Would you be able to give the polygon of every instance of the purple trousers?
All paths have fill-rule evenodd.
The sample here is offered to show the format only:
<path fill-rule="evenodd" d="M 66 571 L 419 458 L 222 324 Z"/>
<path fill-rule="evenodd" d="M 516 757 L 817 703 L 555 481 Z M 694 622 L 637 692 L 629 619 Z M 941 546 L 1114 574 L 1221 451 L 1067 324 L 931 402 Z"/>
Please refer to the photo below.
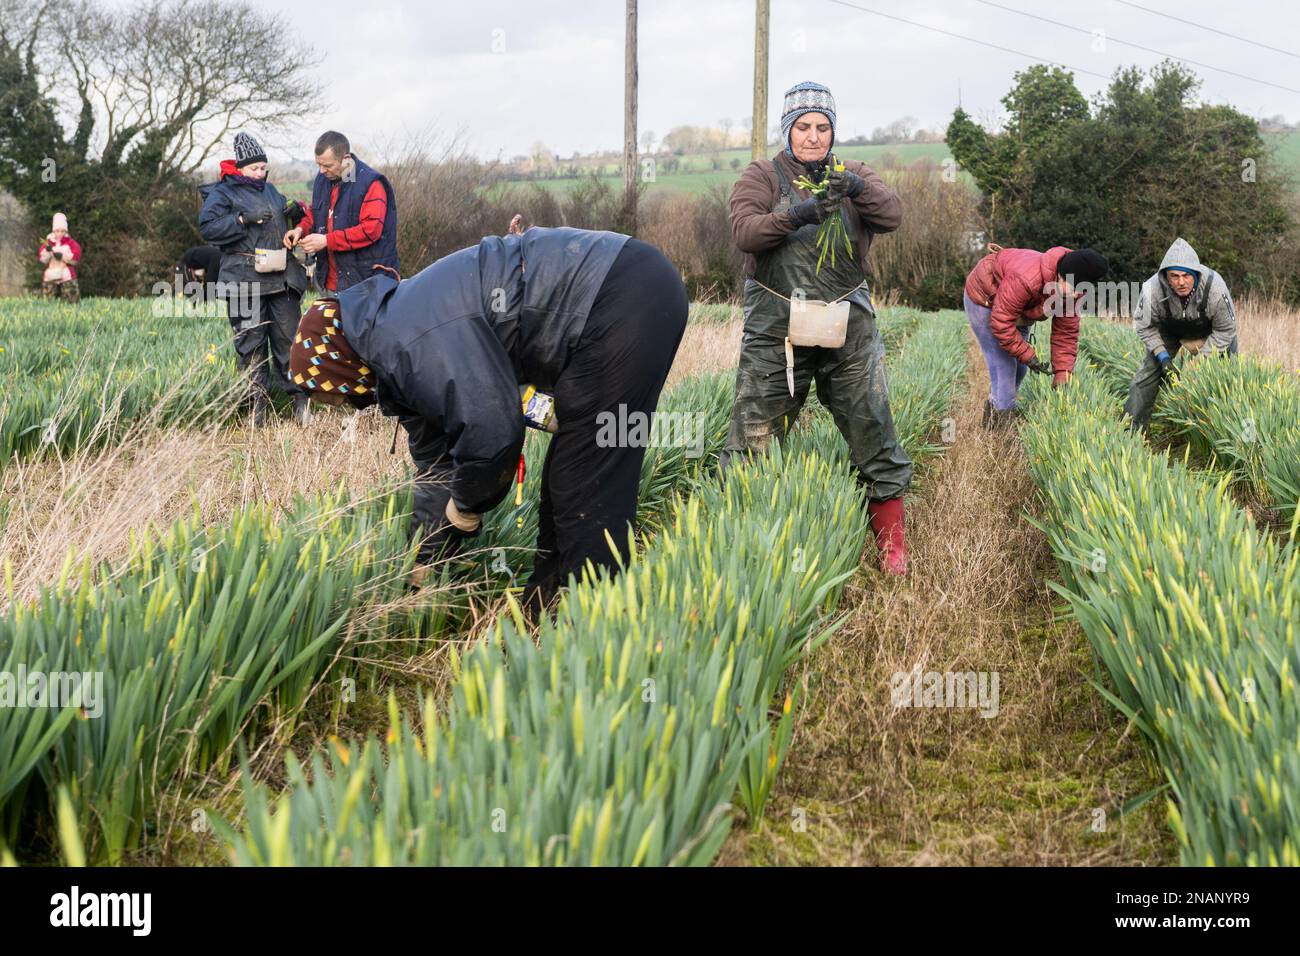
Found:
<path fill-rule="evenodd" d="M 963 303 L 968 321 L 981 349 L 989 373 L 990 383 L 990 397 L 993 408 L 1002 410 L 1015 408 L 1017 390 L 1027 371 L 1028 367 L 1003 349 L 994 336 L 991 327 L 991 310 L 974 302 L 964 292 Z M 1021 338 L 1028 341 L 1028 328 L 1017 328 Z"/>

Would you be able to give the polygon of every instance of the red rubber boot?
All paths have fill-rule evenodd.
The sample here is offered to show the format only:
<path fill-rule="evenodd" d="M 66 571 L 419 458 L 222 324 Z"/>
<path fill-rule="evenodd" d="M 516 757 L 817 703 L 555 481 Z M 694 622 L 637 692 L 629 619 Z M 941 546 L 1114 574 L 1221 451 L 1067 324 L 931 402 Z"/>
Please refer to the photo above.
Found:
<path fill-rule="evenodd" d="M 871 524 L 879 550 L 880 567 L 883 572 L 904 577 L 908 572 L 908 554 L 905 536 L 905 521 L 903 499 L 900 495 L 894 499 L 868 502 L 868 510 Z"/>

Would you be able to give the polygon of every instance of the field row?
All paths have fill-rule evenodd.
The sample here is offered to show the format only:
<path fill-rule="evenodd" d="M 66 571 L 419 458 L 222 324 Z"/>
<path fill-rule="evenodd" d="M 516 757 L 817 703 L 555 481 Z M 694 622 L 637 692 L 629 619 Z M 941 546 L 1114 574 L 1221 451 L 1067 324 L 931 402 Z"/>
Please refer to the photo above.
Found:
<path fill-rule="evenodd" d="M 1259 535 L 1246 514 L 1235 506 L 1226 481 L 1216 482 L 1156 452 L 1120 418 L 1115 379 L 1083 367 L 1068 389 L 1052 390 L 1031 382 L 1023 437 L 1031 473 L 1046 501 L 1042 523 L 1060 567 L 1062 583 L 1057 585 L 1108 672 L 1112 689 L 1097 688 L 1149 738 L 1169 781 L 1168 815 L 1186 865 L 1300 865 L 1300 797 L 1292 785 L 1300 776 L 1300 698 L 1296 689 L 1300 619 L 1300 557 L 1294 544 Z M 1218 372 L 1233 363 L 1200 362 L 1196 373 Z M 1189 388 L 1200 377 L 1191 371 L 1183 377 Z"/>
<path fill-rule="evenodd" d="M 9 670 L 103 673 L 102 715 L 75 715 L 73 711 L 9 710 L 0 726 L 0 749 L 7 772 L 0 779 L 0 834 L 14 844 L 20 816 L 52 822 L 60 785 L 68 788 L 76 818 L 95 859 L 115 861 L 138 843 L 162 792 L 178 779 L 214 764 L 224 767 L 236 739 L 250 743 L 261 725 L 291 730 L 293 715 L 347 648 L 354 664 L 362 648 L 390 647 L 373 632 L 451 636 L 465 617 L 456 597 L 470 587 L 475 598 L 488 601 L 527 574 L 536 527 L 537 468 L 532 468 L 524 506 L 490 513 L 481 549 L 466 560 L 446 563 L 433 600 L 418 615 L 373 613 L 395 599 L 408 566 L 406 495 L 378 492 L 370 503 L 334 497 L 302 502 L 287 520 L 262 508 L 238 515 L 228 525 L 202 530 L 193 521 L 179 524 L 163 539 L 143 538 L 124 567 L 72 569 L 32 607 L 14 606 L 0 622 L 0 640 Z M 695 415 L 700 421 L 700 445 L 655 447 L 648 451 L 642 474 L 640 516 L 643 529 L 653 529 L 680 488 L 705 472 L 720 450 L 730 408 L 731 375 L 715 375 L 685 383 L 666 394 L 660 410 Z M 916 313 L 881 318 L 895 342 L 917 325 Z M 528 448 L 531 461 L 544 451 L 545 436 L 534 436 Z M 366 606 L 366 641 L 359 641 L 357 620 Z M 256 595 L 258 600 L 240 605 L 234 595 Z"/>
<path fill-rule="evenodd" d="M 523 578 L 531 564 L 541 467 L 530 469 L 525 505 L 489 514 L 481 548 L 462 561 L 444 563 L 430 606 L 367 618 L 365 643 L 352 626 L 363 608 L 382 608 L 398 598 L 413 557 L 409 544 L 409 492 L 376 490 L 369 501 L 338 494 L 301 501 L 292 515 L 277 515 L 264 506 L 236 514 L 227 525 L 203 529 L 194 520 L 178 523 L 162 540 L 144 534 L 123 567 L 71 568 L 30 607 L 15 603 L 0 620 L 0 671 L 102 673 L 101 715 L 85 720 L 74 709 L 0 708 L 0 838 L 12 845 L 24 810 L 51 822 L 58 785 L 67 785 L 92 857 L 114 861 L 139 843 L 144 822 L 173 778 L 228 760 L 231 742 L 293 714 L 342 653 L 379 652 L 389 645 L 373 632 L 413 631 L 433 638 L 455 633 L 468 595 L 485 602 Z M 713 375 L 682 385 L 664 397 L 660 408 L 701 416 L 701 455 L 681 446 L 650 449 L 643 465 L 639 520 L 653 527 L 681 483 L 717 459 L 730 411 L 731 378 Z M 530 440 L 530 458 L 541 454 L 545 438 Z"/>

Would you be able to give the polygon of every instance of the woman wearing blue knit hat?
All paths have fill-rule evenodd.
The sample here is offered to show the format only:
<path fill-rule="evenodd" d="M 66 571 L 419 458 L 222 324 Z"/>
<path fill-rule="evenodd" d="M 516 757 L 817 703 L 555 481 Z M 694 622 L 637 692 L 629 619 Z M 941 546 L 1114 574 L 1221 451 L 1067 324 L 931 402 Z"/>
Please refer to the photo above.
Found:
<path fill-rule="evenodd" d="M 773 435 L 782 440 L 790 423 L 796 420 L 813 382 L 849 446 L 851 459 L 865 495 L 883 571 L 905 575 L 907 563 L 902 495 L 910 484 L 912 464 L 896 437 L 885 376 L 884 351 L 871 298 L 867 252 L 875 235 L 896 230 L 903 219 L 900 198 L 875 172 L 859 161 L 831 162 L 837 112 L 830 90 L 818 83 L 802 81 L 785 92 L 782 114 L 783 149 L 772 159 L 751 162 L 734 187 L 729 204 L 736 246 L 745 254 L 745 324 L 731 425 L 723 462 L 738 452 L 763 451 Z M 819 225 L 839 211 L 852 252 L 822 261 L 818 242 Z M 795 184 L 804 179 L 828 187 L 820 197 Z"/>

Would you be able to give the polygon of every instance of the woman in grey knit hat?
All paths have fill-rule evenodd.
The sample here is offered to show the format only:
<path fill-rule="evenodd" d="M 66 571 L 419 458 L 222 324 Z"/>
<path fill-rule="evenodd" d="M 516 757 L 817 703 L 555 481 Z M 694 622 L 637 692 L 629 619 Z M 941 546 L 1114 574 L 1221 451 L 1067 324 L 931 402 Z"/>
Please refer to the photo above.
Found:
<path fill-rule="evenodd" d="M 813 381 L 847 443 L 875 535 L 882 571 L 902 575 L 908 570 L 902 497 L 911 480 L 912 463 L 896 437 L 885 377 L 884 351 L 871 298 L 867 252 L 875 235 L 897 230 L 903 216 L 900 198 L 875 172 L 859 161 L 843 160 L 841 169 L 831 163 L 836 117 L 834 98 L 823 84 L 803 81 L 786 91 L 782 113 L 783 149 L 771 159 L 751 162 L 733 189 L 729 206 L 733 234 L 744 259 L 744 330 L 731 426 L 723 461 L 738 453 L 764 450 L 774 435 L 780 440 L 797 418 Z M 847 318 L 840 344 L 811 344 L 791 330 L 792 310 L 812 301 L 847 303 Z M 818 225 L 838 210 L 853 248 L 852 253 L 819 263 Z M 793 184 L 806 175 L 813 183 L 829 182 L 826 196 L 817 197 Z"/>

